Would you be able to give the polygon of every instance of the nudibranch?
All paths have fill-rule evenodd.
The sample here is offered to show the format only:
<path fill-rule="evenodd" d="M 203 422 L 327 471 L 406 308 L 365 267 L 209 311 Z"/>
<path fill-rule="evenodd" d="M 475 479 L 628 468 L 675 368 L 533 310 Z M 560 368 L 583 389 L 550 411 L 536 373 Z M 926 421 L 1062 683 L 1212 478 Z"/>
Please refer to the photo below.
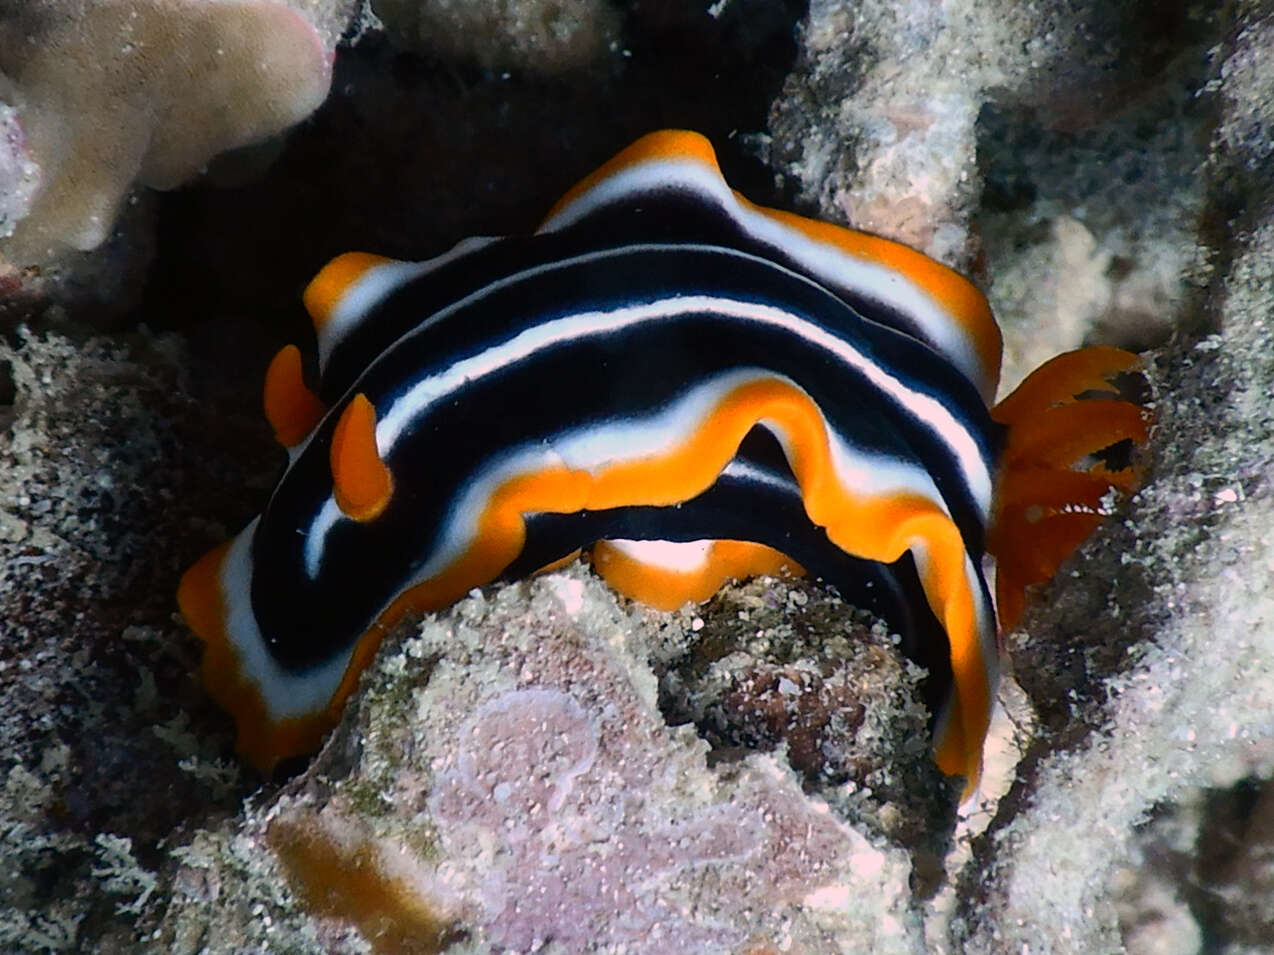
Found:
<path fill-rule="evenodd" d="M 291 459 L 260 517 L 185 573 L 177 596 L 184 616 L 206 645 L 203 668 L 208 691 L 237 721 L 239 750 L 260 769 L 315 748 L 336 719 L 387 629 L 407 612 L 443 609 L 481 584 L 524 576 L 590 549 L 594 567 L 618 591 L 662 609 L 707 598 L 729 579 L 785 570 L 811 574 L 891 623 L 906 654 L 929 669 L 935 758 L 945 772 L 976 780 L 998 676 L 998 631 L 1020 612 L 1024 587 L 1047 578 L 1099 521 L 1107 491 L 1132 487 L 1133 471 L 1109 468 L 1093 455 L 1123 440 L 1144 441 L 1147 423 L 1140 408 L 1119 398 L 1109 380 L 1136 360 L 1115 348 L 1086 349 L 1049 363 L 994 410 L 1001 336 L 984 296 L 961 275 L 899 243 L 752 204 L 727 186 L 708 140 L 692 132 L 663 130 L 641 139 L 567 192 L 532 236 L 470 239 L 428 262 L 402 262 L 360 252 L 341 255 L 322 270 L 303 294 L 317 333 L 318 378 L 307 386 L 300 350 L 288 345 L 272 361 L 263 390 L 266 415 Z M 997 562 L 997 600 L 987 581 Z"/>

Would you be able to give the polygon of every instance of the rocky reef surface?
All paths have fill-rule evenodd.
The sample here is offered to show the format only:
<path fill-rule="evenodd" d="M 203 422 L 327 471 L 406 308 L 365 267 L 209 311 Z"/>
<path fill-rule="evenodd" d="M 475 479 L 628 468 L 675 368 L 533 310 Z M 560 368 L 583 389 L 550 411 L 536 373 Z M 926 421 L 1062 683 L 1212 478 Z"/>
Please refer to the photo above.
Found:
<path fill-rule="evenodd" d="M 712 4 L 534 0 L 215 0 L 25 0 L 0 11 L 0 782 L 0 946 L 13 951 L 338 952 L 1268 951 L 1274 935 L 1274 266 L 1274 11 L 1269 4 L 723 0 Z M 261 781 L 233 759 L 231 727 L 198 686 L 199 647 L 172 605 L 179 572 L 258 510 L 281 460 L 258 410 L 260 376 L 278 344 L 308 339 L 298 291 L 329 256 L 354 247 L 420 259 L 467 235 L 527 231 L 561 191 L 635 136 L 662 125 L 701 129 L 715 141 L 729 180 L 751 198 L 898 237 L 975 276 L 1005 328 L 1008 383 L 1057 351 L 1096 341 L 1143 350 L 1155 424 L 1144 487 L 1066 566 L 1007 640 L 1007 680 L 981 795 L 966 807 L 929 760 L 918 678 L 881 629 L 809 583 L 758 580 L 671 615 L 622 605 L 582 567 L 477 594 L 391 638 L 325 749 L 290 777 Z"/>

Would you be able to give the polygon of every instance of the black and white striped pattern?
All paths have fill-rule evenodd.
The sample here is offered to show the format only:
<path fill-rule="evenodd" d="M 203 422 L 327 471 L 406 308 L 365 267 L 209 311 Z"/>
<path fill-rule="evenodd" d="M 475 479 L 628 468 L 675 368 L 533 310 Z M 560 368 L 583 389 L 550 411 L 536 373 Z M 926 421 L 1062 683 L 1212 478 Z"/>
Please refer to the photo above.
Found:
<path fill-rule="evenodd" d="M 330 411 L 294 454 L 264 513 L 233 542 L 218 571 L 226 638 L 271 722 L 305 718 L 333 703 L 356 647 L 403 591 L 427 586 L 472 557 L 493 501 L 511 482 L 564 472 L 601 478 L 614 470 L 705 445 L 704 430 L 727 418 L 739 434 L 707 479 L 688 489 L 670 472 L 599 508 L 586 493 L 571 509 L 527 511 L 509 560 L 467 586 L 525 574 L 599 540 L 664 541 L 747 540 L 773 547 L 884 617 L 903 633 L 906 652 L 930 668 L 940 737 L 954 721 L 961 747 L 980 746 L 998 666 L 994 613 L 981 570 L 999 436 L 984 403 L 998 372 L 983 357 L 993 350 L 920 284 L 878 262 L 863 261 L 737 198 L 701 159 L 662 156 L 629 164 L 561 205 L 533 238 L 472 240 L 431 262 L 379 264 L 351 284 L 320 331 L 320 393 Z M 363 394 L 376 410 L 376 445 L 395 487 L 387 506 L 373 521 L 350 520 L 335 502 L 329 458 L 332 435 L 345 403 Z M 876 544 L 850 526 L 811 517 L 810 486 L 826 480 L 857 501 L 897 501 L 950 529 L 958 548 L 921 534 L 882 564 Z M 760 387 L 811 409 L 795 430 L 783 421 L 732 410 L 737 396 Z M 810 433 L 826 452 L 826 473 L 801 472 Z M 950 633 L 951 606 L 970 606 L 968 632 Z"/>

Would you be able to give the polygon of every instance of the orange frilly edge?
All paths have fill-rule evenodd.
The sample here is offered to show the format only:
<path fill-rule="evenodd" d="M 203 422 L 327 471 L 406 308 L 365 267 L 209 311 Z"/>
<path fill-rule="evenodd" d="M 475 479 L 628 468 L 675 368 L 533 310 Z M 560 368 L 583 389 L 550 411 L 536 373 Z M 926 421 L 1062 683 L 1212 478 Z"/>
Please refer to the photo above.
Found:
<path fill-rule="evenodd" d="M 201 672 L 208 695 L 234 717 L 237 729 L 236 745 L 239 755 L 266 776 L 282 759 L 316 752 L 326 734 L 337 725 L 346 700 L 357 684 L 357 679 L 376 652 L 382 631 L 372 631 L 360 640 L 336 694 L 324 709 L 301 717 L 273 720 L 257 687 L 245 675 L 241 662 L 230 641 L 225 627 L 226 609 L 220 583 L 221 569 L 233 539 L 210 550 L 183 575 L 177 593 L 178 606 L 192 630 L 205 644 Z"/>

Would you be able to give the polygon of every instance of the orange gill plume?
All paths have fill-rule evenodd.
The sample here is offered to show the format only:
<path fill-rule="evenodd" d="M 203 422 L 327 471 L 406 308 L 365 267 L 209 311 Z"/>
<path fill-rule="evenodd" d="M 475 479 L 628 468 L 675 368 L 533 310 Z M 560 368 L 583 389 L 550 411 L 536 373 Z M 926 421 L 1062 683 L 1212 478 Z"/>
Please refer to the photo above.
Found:
<path fill-rule="evenodd" d="M 1152 419 L 1149 410 L 1122 397 L 1111 379 L 1139 368 L 1138 356 L 1116 348 L 1096 346 L 1060 355 L 1035 370 L 1019 387 L 991 410 L 992 417 L 1007 429 L 997 484 L 995 512 L 986 547 L 996 561 L 996 596 L 1001 626 L 1007 630 L 1018 622 L 1026 604 L 1026 588 L 1049 580 L 1109 512 L 1107 495 L 1113 491 L 1130 495 L 1140 484 L 1141 468 L 1135 463 L 1113 469 L 1096 456 L 1125 440 L 1144 446 Z"/>

